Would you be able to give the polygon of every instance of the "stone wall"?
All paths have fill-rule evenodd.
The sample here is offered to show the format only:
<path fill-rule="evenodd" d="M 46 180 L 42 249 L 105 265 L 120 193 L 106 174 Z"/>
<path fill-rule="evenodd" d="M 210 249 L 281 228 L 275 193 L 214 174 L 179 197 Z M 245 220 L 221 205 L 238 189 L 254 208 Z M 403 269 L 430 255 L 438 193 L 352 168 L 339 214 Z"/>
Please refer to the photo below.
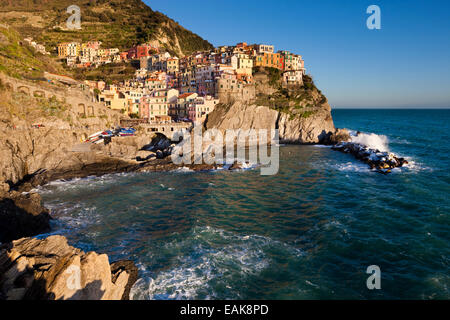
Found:
<path fill-rule="evenodd" d="M 63 101 L 72 106 L 72 108 L 80 117 L 90 117 L 105 115 L 107 107 L 101 104 L 96 102 L 93 96 L 82 91 L 82 90 L 71 88 L 59 88 L 55 89 L 34 83 L 30 81 L 20 80 L 9 77 L 3 74 L 0 74 L 0 81 L 7 90 L 14 92 L 19 92 L 37 98 L 47 98 L 56 97 L 58 100 Z"/>
<path fill-rule="evenodd" d="M 249 102 L 254 99 L 255 99 L 256 95 L 255 86 L 251 84 L 244 84 L 234 79 L 218 79 L 216 87 L 216 96 L 220 101 L 222 103 L 226 104 L 233 103 L 237 101 L 245 102 Z"/>

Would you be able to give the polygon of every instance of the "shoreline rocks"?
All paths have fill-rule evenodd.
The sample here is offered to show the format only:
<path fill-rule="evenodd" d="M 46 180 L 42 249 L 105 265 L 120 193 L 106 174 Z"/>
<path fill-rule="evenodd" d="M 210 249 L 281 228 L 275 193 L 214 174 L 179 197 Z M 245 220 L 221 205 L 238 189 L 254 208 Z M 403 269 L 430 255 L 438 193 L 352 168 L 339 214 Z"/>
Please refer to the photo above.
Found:
<path fill-rule="evenodd" d="M 25 238 L 0 246 L 0 299 L 13 300 L 128 300 L 130 289 L 137 279 L 137 267 L 130 261 L 120 261 L 110 265 L 108 255 L 91 252 L 87 253 L 68 245 L 66 237 L 61 236 L 52 236 L 42 240 L 31 238 Z"/>
<path fill-rule="evenodd" d="M 395 154 L 387 152 L 380 152 L 380 150 L 375 149 L 371 149 L 364 145 L 358 143 L 350 142 L 342 142 L 332 147 L 332 149 L 340 152 L 352 154 L 356 159 L 360 160 L 369 165 L 371 169 L 381 173 L 386 174 L 391 173 L 393 168 L 402 167 L 409 162 L 406 159 L 398 157 Z"/>

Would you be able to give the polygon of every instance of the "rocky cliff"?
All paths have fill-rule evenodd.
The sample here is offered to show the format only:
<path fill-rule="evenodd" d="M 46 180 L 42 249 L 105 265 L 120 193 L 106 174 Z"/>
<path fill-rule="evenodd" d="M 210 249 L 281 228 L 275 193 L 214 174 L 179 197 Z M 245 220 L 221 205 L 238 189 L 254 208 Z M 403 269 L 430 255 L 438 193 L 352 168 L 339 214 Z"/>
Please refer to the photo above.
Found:
<path fill-rule="evenodd" d="M 0 190 L 6 191 L 19 182 L 43 170 L 50 170 L 56 168 L 66 168 L 83 162 L 71 152 L 73 147 L 91 134 L 118 124 L 121 115 L 104 107 L 98 106 L 89 101 L 89 97 L 80 98 L 74 105 L 67 102 L 78 94 L 76 90 L 66 93 L 63 89 L 55 88 L 48 88 L 38 83 L 30 83 L 42 93 L 48 91 L 49 98 L 34 95 L 28 91 L 12 91 L 7 85 L 10 78 L 4 77 L 0 82 Z M 83 102 L 86 106 L 93 105 L 98 116 L 87 115 L 77 110 L 79 102 Z M 29 83 L 21 82 L 15 87 L 25 89 Z M 58 98 L 51 95 L 54 89 L 58 94 Z M 37 124 L 41 128 L 34 128 Z"/>
<path fill-rule="evenodd" d="M 0 299 L 15 300 L 121 300 L 128 299 L 130 289 L 137 279 L 137 269 L 131 261 L 120 261 L 110 265 L 108 255 L 91 252 L 86 253 L 69 245 L 63 236 L 52 236 L 42 240 L 27 238 L 22 239 L 0 246 Z"/>
<path fill-rule="evenodd" d="M 284 143 L 314 144 L 321 143 L 328 143 L 331 137 L 336 131 L 331 114 L 331 109 L 326 98 L 315 86 L 311 78 L 306 75 L 304 86 L 286 88 L 281 85 L 280 75 L 273 71 L 260 70 L 255 75 L 255 96 L 245 101 L 237 100 L 231 103 L 218 105 L 213 112 L 208 115 L 205 125 L 207 129 L 215 128 L 220 130 L 233 129 L 279 129 L 280 141 Z"/>

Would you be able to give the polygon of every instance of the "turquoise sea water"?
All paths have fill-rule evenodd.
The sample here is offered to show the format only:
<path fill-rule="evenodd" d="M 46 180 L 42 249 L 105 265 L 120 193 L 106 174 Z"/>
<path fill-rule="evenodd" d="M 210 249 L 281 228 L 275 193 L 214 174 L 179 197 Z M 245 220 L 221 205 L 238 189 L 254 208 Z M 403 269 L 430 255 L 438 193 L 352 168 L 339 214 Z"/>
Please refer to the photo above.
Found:
<path fill-rule="evenodd" d="M 349 156 L 321 146 L 282 146 L 280 152 L 280 173 L 275 176 L 261 177 L 258 170 L 195 173 L 187 172 L 121 174 L 63 182 L 55 182 L 40 189 L 46 205 L 51 208 L 55 218 L 53 234 L 62 234 L 68 237 L 70 243 L 85 250 L 107 253 L 111 260 L 128 259 L 135 261 L 140 270 L 140 279 L 131 292 L 133 299 L 450 299 L 450 185 L 448 136 L 450 119 L 450 110 L 335 110 L 333 114 L 336 126 L 377 134 L 368 137 L 396 154 L 407 157 L 411 162 L 409 166 L 386 176 L 370 171 L 367 166 Z M 381 269 L 381 290 L 368 290 L 366 268 L 377 264 Z"/>

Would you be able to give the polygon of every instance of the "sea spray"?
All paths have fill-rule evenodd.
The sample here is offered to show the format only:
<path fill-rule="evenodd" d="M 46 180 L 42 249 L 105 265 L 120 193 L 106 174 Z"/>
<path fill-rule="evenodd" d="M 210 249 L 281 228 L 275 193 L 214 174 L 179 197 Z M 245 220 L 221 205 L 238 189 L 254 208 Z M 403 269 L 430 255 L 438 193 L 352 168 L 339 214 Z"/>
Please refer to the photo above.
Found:
<path fill-rule="evenodd" d="M 374 133 L 361 133 L 355 134 L 351 133 L 352 142 L 360 144 L 366 146 L 371 149 L 378 150 L 382 152 L 388 152 L 389 150 L 389 140 L 387 136 L 383 135 L 378 135 Z"/>

